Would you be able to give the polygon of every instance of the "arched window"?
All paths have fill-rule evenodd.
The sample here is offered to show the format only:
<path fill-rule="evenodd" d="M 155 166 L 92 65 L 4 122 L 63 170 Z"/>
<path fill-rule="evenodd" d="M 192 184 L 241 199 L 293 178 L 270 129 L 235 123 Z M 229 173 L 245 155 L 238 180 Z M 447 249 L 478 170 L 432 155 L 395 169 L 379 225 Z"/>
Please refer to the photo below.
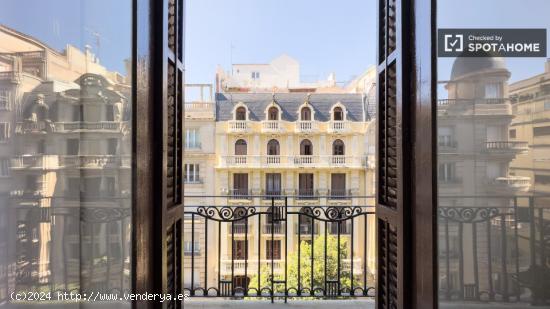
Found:
<path fill-rule="evenodd" d="M 241 106 L 236 109 L 235 119 L 238 120 L 246 120 L 246 108 Z"/>
<path fill-rule="evenodd" d="M 312 155 L 313 153 L 313 149 L 311 141 L 307 139 L 305 139 L 301 141 L 300 146 L 300 155 Z"/>
<path fill-rule="evenodd" d="M 311 119 L 311 109 L 309 107 L 303 106 L 300 112 L 301 117 L 301 121 L 310 121 Z"/>
<path fill-rule="evenodd" d="M 345 146 L 343 141 L 339 139 L 338 139 L 333 142 L 333 147 L 332 145 L 333 151 L 333 155 L 344 155 L 345 153 Z"/>
<path fill-rule="evenodd" d="M 279 120 L 279 109 L 277 107 L 273 106 L 269 108 L 268 113 L 268 120 Z"/>
<path fill-rule="evenodd" d="M 235 142 L 235 155 L 247 155 L 247 144 L 245 140 L 241 139 L 240 139 Z"/>
<path fill-rule="evenodd" d="M 344 115 L 343 111 L 341 107 L 335 107 L 333 110 L 333 120 L 336 121 L 343 121 L 344 119 Z"/>
<path fill-rule="evenodd" d="M 272 139 L 268 142 L 267 147 L 267 154 L 270 155 L 280 155 L 280 148 L 278 140 Z"/>

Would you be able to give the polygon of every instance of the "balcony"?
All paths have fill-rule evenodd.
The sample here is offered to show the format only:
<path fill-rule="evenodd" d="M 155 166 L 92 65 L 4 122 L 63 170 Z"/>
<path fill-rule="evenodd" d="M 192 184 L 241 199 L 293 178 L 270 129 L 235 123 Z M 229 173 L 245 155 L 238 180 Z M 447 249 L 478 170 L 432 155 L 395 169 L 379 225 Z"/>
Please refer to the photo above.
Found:
<path fill-rule="evenodd" d="M 313 133 L 318 131 L 318 123 L 314 121 L 296 121 L 295 126 L 295 132 L 298 133 Z"/>
<path fill-rule="evenodd" d="M 59 160 L 57 155 L 23 155 L 18 157 L 11 159 L 11 168 L 15 170 L 22 169 L 55 169 L 59 167 Z"/>
<path fill-rule="evenodd" d="M 346 121 L 330 121 L 328 124 L 328 132 L 331 133 L 346 133 L 351 131 L 351 126 L 350 122 Z"/>
<path fill-rule="evenodd" d="M 287 157 L 284 157 L 276 155 L 265 155 L 267 156 L 262 156 L 262 163 L 266 166 L 280 166 L 282 162 L 283 163 L 287 164 Z"/>
<path fill-rule="evenodd" d="M 242 155 L 234 155 L 232 156 L 223 156 L 222 159 L 222 165 L 224 162 L 227 167 L 242 167 L 249 166 L 252 162 L 252 156 Z"/>
<path fill-rule="evenodd" d="M 357 166 L 355 167 L 365 166 L 364 158 L 357 156 L 332 155 L 328 157 L 328 162 L 331 166 L 336 167 Z"/>
<path fill-rule="evenodd" d="M 299 223 L 301 224 L 296 223 L 295 226 L 295 232 L 298 236 L 299 233 L 302 236 L 306 236 L 311 235 L 312 231 L 314 235 L 318 235 L 319 233 L 319 223 L 315 221 L 315 224 L 307 223 Z M 302 216 L 303 219 L 306 216 Z"/>
<path fill-rule="evenodd" d="M 27 198 L 39 198 L 44 196 L 44 192 L 41 190 L 14 190 L 10 191 L 10 197 Z"/>
<path fill-rule="evenodd" d="M 344 222 L 340 222 L 340 228 L 338 228 L 338 223 L 336 222 L 330 222 L 327 228 L 328 228 L 328 233 L 331 235 L 338 235 L 338 229 L 340 233 L 340 235 L 350 235 L 351 233 L 351 221 L 342 221 Z"/>
<path fill-rule="evenodd" d="M 285 224 L 281 222 L 274 222 L 273 224 L 271 223 L 266 223 L 262 224 L 262 233 L 264 234 L 271 235 L 272 233 L 275 235 L 283 235 L 285 231 Z"/>
<path fill-rule="evenodd" d="M 266 121 L 262 121 L 262 125 L 261 129 L 262 133 L 280 133 L 284 130 L 282 122 L 277 120 L 268 120 Z"/>
<path fill-rule="evenodd" d="M 301 200 L 311 200 L 318 199 L 317 193 L 315 189 L 298 188 L 298 195 L 296 198 L 296 199 Z"/>
<path fill-rule="evenodd" d="M 186 143 L 185 145 L 185 149 L 191 151 L 201 150 L 201 143 L 197 141 L 197 142 L 190 143 Z"/>
<path fill-rule="evenodd" d="M 269 189 L 265 191 L 262 197 L 262 199 L 266 200 L 270 200 L 274 198 L 277 199 L 283 198 L 282 197 L 282 195 L 284 191 L 284 189 L 275 190 Z"/>
<path fill-rule="evenodd" d="M 527 192 L 531 186 L 531 182 L 529 177 L 517 176 L 507 176 L 505 177 L 499 177 L 495 178 L 492 184 L 496 189 L 503 189 L 507 191 L 522 192 Z"/>
<path fill-rule="evenodd" d="M 20 122 L 16 123 L 15 132 L 15 133 L 19 134 L 38 133 L 42 134 L 46 133 L 47 128 L 47 124 L 43 121 L 33 122 L 28 121 L 30 122 Z M 52 129 L 49 126 L 48 129 Z"/>
<path fill-rule="evenodd" d="M 247 200 L 251 199 L 252 194 L 246 189 L 231 189 L 228 193 L 228 198 L 234 200 Z"/>
<path fill-rule="evenodd" d="M 57 122 L 54 124 L 56 132 L 62 133 L 69 132 L 80 132 L 82 131 L 87 132 L 91 131 L 108 132 L 125 132 L 129 130 L 128 124 L 126 122 L 112 121 L 88 122 L 82 122 L 79 121 L 75 122 Z"/>
<path fill-rule="evenodd" d="M 357 156 L 351 156 L 329 155 L 322 156 L 308 155 L 286 156 L 264 155 L 231 155 L 227 156 L 222 156 L 219 167 L 224 168 L 236 168 L 240 167 L 253 168 L 287 168 L 310 167 L 328 168 L 333 167 L 364 168 L 367 163 L 365 157 Z"/>
<path fill-rule="evenodd" d="M 442 99 L 438 100 L 438 106 L 446 106 L 456 104 L 467 104 L 465 103 L 474 104 L 504 104 L 509 102 L 511 100 L 508 98 L 476 98 L 474 99 Z"/>
<path fill-rule="evenodd" d="M 6 81 L 13 82 L 15 83 L 19 81 L 20 77 L 20 73 L 13 71 L 3 71 L 5 72 L 0 72 L 0 81 Z"/>
<path fill-rule="evenodd" d="M 185 102 L 184 106 L 185 112 L 185 119 L 213 119 L 215 115 L 215 103 L 211 102 L 206 102 L 196 101 L 194 102 Z"/>
<path fill-rule="evenodd" d="M 233 121 L 228 121 L 228 128 L 227 126 L 228 133 L 246 133 L 250 131 L 251 131 L 251 122 L 246 120 L 231 120 Z"/>
<path fill-rule="evenodd" d="M 333 189 L 335 190 L 330 190 L 328 195 L 330 200 L 346 200 L 351 199 L 353 195 L 352 196 L 351 190 L 341 189 Z"/>
<path fill-rule="evenodd" d="M 233 270 L 234 275 L 245 275 L 245 267 L 246 269 L 246 273 L 252 275 L 257 274 L 258 268 L 258 259 L 251 258 L 247 260 L 243 259 L 237 259 L 231 260 L 231 256 L 226 256 L 221 261 L 221 275 L 231 275 Z M 280 260 L 273 260 L 274 273 L 282 273 L 284 270 L 284 261 Z M 260 268 L 264 266 L 271 268 L 272 259 L 260 259 Z"/>
<path fill-rule="evenodd" d="M 61 156 L 60 165 L 69 168 L 99 169 L 106 168 L 117 168 L 123 165 L 123 161 L 120 156 L 110 155 L 67 155 L 65 156 Z M 129 162 L 125 162 L 128 168 L 130 166 Z"/>
<path fill-rule="evenodd" d="M 493 153 L 514 152 L 514 153 L 519 152 L 523 152 L 528 150 L 528 143 L 526 142 L 514 141 L 489 141 L 485 143 L 486 151 Z"/>
<path fill-rule="evenodd" d="M 234 224 L 227 224 L 227 231 L 228 235 L 230 235 L 234 232 L 235 235 L 241 235 L 253 232 L 255 232 L 256 231 L 252 231 L 252 225 L 250 224 L 247 225 L 246 223 L 235 222 Z"/>
<path fill-rule="evenodd" d="M 319 156 L 307 155 L 298 155 L 300 156 L 295 156 L 293 161 L 295 166 L 300 167 L 313 166 L 318 164 L 319 162 Z"/>

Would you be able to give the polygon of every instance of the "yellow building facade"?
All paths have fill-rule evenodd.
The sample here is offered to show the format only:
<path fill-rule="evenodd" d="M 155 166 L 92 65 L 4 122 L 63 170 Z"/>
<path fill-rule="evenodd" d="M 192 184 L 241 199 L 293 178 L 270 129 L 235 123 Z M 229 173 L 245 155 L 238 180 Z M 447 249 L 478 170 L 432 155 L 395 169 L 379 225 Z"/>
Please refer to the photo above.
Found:
<path fill-rule="evenodd" d="M 369 142 L 373 143 L 374 122 L 368 119 L 366 99 L 362 94 L 340 93 L 336 94 L 318 93 L 216 93 L 214 108 L 215 120 L 200 119 L 186 124 L 187 128 L 195 127 L 201 134 L 201 159 L 193 161 L 193 154 L 186 153 L 185 164 L 199 164 L 201 181 L 198 185 L 186 183 L 186 208 L 191 213 L 198 206 L 208 206 L 255 209 L 258 214 L 234 223 L 204 222 L 204 218 L 188 214 L 184 241 L 187 251 L 184 266 L 191 272 L 191 261 L 194 266 L 193 279 L 185 278 L 187 288 L 194 279 L 194 286 L 216 286 L 219 274 L 220 281 L 233 280 L 233 286 L 246 286 L 262 267 L 273 268 L 274 275 L 281 275 L 285 269 L 285 257 L 295 254 L 301 239 L 311 245 L 312 239 L 325 235 L 337 237 L 338 224 L 314 219 L 298 214 L 318 207 L 325 209 L 332 207 L 360 207 L 364 209 L 374 209 L 374 182 L 373 156 L 369 154 Z M 341 261 L 342 270 L 353 271 L 354 278 L 362 278 L 366 268 L 370 275 L 374 272 L 374 220 L 365 215 L 340 223 L 340 238 L 346 240 L 346 255 Z M 288 215 L 282 222 L 273 222 L 270 208 L 285 205 Z M 196 118 L 190 113 L 195 103 L 186 104 L 187 118 Z M 214 145 L 214 163 L 205 151 Z M 216 126 L 212 135 L 202 135 L 208 127 Z M 188 197 L 200 193 L 210 197 L 200 198 Z M 210 273 L 205 277 L 204 264 Z M 192 233 L 191 221 L 196 224 Z"/>

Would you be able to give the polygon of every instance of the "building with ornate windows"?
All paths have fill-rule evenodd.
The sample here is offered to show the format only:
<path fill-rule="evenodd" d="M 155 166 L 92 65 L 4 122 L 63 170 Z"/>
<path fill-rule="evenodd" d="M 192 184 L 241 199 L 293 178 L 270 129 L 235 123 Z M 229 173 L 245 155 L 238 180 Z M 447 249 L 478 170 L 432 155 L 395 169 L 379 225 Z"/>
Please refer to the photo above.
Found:
<path fill-rule="evenodd" d="M 17 233 L 17 237 L 6 237 L 11 243 L 0 243 L 0 265 L 10 267 L 16 275 L 8 280 L 0 279 L 1 283 L 9 282 L 11 290 L 40 289 L 36 283 L 59 289 L 128 289 L 130 277 L 112 275 L 121 274 L 130 266 L 130 224 L 131 160 L 130 125 L 131 103 L 129 82 L 121 74 L 107 70 L 89 50 L 83 52 L 70 44 L 60 52 L 31 37 L 0 25 L 0 173 L 0 232 Z"/>
<path fill-rule="evenodd" d="M 529 147 L 528 151 L 514 160 L 510 166 L 511 172 L 520 177 L 528 177 L 531 181 L 532 191 L 537 194 L 546 194 L 550 193 L 550 158 L 544 158 L 550 147 L 550 60 L 546 60 L 544 72 L 524 80 L 510 84 L 510 95 L 514 117 L 508 133 L 510 140 L 527 142 Z"/>
<path fill-rule="evenodd" d="M 509 132 L 516 120 L 512 110 L 508 81 L 511 75 L 503 58 L 489 57 L 475 58 L 457 57 L 453 65 L 450 80 L 442 82 L 447 92 L 447 98 L 438 100 L 438 183 L 440 215 L 439 226 L 439 259 L 440 287 L 445 299 L 457 297 L 468 299 L 491 297 L 486 291 L 509 289 L 515 293 L 519 288 L 511 283 L 507 286 L 506 269 L 518 268 L 517 272 L 526 270 L 525 255 L 519 255 L 518 250 L 510 246 L 496 264 L 491 257 L 502 241 L 503 227 L 515 220 L 509 215 L 515 210 L 507 207 L 518 206 L 516 197 L 528 194 L 530 189 L 530 178 L 516 173 L 511 167 L 514 159 L 522 157 L 528 150 L 525 140 L 509 138 Z M 525 226 L 515 226 L 519 233 L 525 232 Z M 512 264 L 516 257 L 517 265 Z"/>
<path fill-rule="evenodd" d="M 368 114 L 365 96 L 361 93 L 260 93 L 216 92 L 215 105 L 208 101 L 186 103 L 186 143 L 196 147 L 186 150 L 186 208 L 207 205 L 229 206 L 234 208 L 255 206 L 260 211 L 269 212 L 270 207 L 286 203 L 290 209 L 307 211 L 313 207 L 350 206 L 373 206 L 374 174 L 372 163 L 374 154 L 369 154 L 367 131 L 372 135 L 374 126 Z M 316 220 L 295 217 L 275 223 L 269 214 L 238 221 L 234 225 L 226 223 L 218 225 L 198 217 L 192 218 L 188 216 L 184 236 L 184 267 L 194 269 L 193 276 L 187 276 L 185 285 L 200 285 L 206 279 L 202 266 L 207 265 L 209 283 L 215 284 L 218 272 L 222 281 L 233 277 L 235 286 L 242 286 L 258 273 L 259 266 L 268 267 L 272 259 L 275 274 L 282 274 L 283 257 L 296 249 L 301 240 L 309 242 L 327 231 L 327 235 L 337 235 L 337 223 L 325 225 Z M 374 241 L 369 241 L 369 256 L 363 256 L 364 242 L 360 240 L 366 226 L 366 217 L 358 219 L 354 229 L 348 221 L 340 227 L 341 237 L 350 238 L 354 235 L 353 250 L 342 262 L 343 267 L 354 270 L 355 275 L 363 274 L 363 267 L 367 267 L 370 273 L 374 273 Z M 374 222 L 369 222 L 368 229 L 374 237 Z M 194 198 L 188 195 L 205 195 L 218 197 Z M 289 234 L 285 245 L 284 232 Z"/>

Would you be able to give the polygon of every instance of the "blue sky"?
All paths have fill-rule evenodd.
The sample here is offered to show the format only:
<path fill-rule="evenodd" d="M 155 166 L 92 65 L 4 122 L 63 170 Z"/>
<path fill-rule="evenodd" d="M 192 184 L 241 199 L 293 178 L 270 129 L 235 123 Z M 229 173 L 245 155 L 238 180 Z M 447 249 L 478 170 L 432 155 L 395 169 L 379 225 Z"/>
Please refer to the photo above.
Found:
<path fill-rule="evenodd" d="M 550 28 L 550 1 L 545 0 L 438 0 L 438 28 L 444 28 Z M 544 66 L 545 58 L 507 58 L 506 61 L 508 68 L 511 72 L 511 82 L 517 81 L 544 72 Z M 453 58 L 439 58 L 438 63 L 438 75 L 440 80 L 449 80 Z"/>
<path fill-rule="evenodd" d="M 98 53 L 96 41 L 91 32 L 100 33 L 102 37 L 100 42 L 101 46 L 99 53 L 100 62 L 111 70 L 117 70 L 125 75 L 124 60 L 131 57 L 131 0 L 0 0 L 0 23 L 32 36 L 60 51 L 69 43 L 83 50 L 85 45 L 90 45 L 95 53 Z"/>
<path fill-rule="evenodd" d="M 187 0 L 186 77 L 188 82 L 213 82 L 216 65 L 220 64 L 228 71 L 231 63 L 266 63 L 284 52 L 300 61 L 302 74 L 307 79 L 325 79 L 330 72 L 335 72 L 338 81 L 346 81 L 359 74 L 375 63 L 376 21 L 376 0 L 232 0 Z"/>
<path fill-rule="evenodd" d="M 376 32 L 376 0 L 187 0 L 186 78 L 189 83 L 213 82 L 216 65 L 229 69 L 231 63 L 265 63 L 282 53 L 286 53 L 300 61 L 305 79 L 325 78 L 331 72 L 335 72 L 338 81 L 347 81 L 359 74 L 375 62 Z M 89 43 L 107 68 L 124 72 L 123 60 L 130 56 L 131 30 L 130 0 L 2 0 L 0 22 L 35 37 L 60 50 L 70 43 L 80 48 Z M 438 27 L 491 28 L 550 28 L 550 0 L 439 0 L 438 5 Z M 516 81 L 542 72 L 545 58 L 508 58 L 507 63 L 512 75 L 511 80 Z M 453 58 L 439 58 L 439 79 L 448 79 Z M 101 48 L 98 53 L 96 42 L 90 31 L 96 31 L 102 35 Z"/>

